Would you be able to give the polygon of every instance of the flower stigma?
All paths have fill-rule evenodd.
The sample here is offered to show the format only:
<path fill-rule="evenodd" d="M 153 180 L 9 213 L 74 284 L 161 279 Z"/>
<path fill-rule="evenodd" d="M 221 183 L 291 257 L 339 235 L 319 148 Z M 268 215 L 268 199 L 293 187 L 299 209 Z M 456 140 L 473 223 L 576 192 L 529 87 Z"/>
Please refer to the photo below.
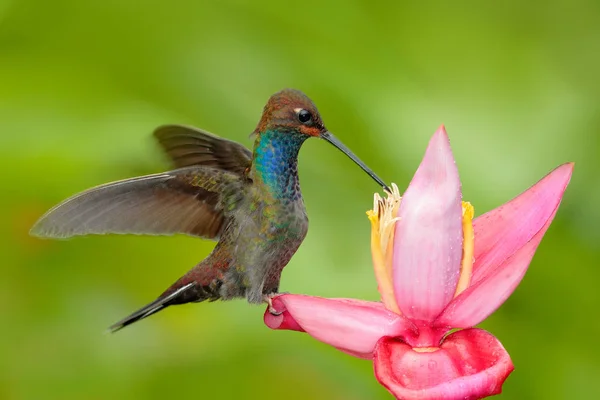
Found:
<path fill-rule="evenodd" d="M 421 353 L 431 353 L 440 350 L 440 348 L 438 347 L 415 347 L 412 349 L 416 352 Z"/>

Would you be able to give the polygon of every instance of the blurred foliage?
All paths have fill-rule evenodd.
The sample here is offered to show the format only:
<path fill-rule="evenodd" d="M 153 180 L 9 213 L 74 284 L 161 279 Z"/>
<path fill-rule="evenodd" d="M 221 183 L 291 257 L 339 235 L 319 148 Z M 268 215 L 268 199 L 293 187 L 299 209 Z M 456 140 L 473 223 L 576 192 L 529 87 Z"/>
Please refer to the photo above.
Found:
<path fill-rule="evenodd" d="M 576 161 L 575 174 L 562 205 L 521 286 L 500 310 L 481 325 L 502 340 L 517 368 L 505 384 L 503 399 L 600 399 L 598 358 L 600 257 L 600 134 L 600 50 L 600 2 L 589 0 L 475 2 L 378 2 L 366 1 L 285 3 L 280 1 L 262 1 L 0 0 L 0 164 L 2 170 L 0 247 L 3 261 L 0 283 L 0 399 L 133 399 L 186 398 L 385 399 L 391 396 L 374 380 L 371 363 L 350 357 L 298 333 L 269 331 L 262 323 L 263 309 L 240 301 L 175 307 L 113 335 L 102 335 L 105 327 L 152 299 L 208 253 L 213 243 L 184 237 L 88 237 L 65 241 L 43 241 L 28 237 L 28 228 L 45 210 L 75 192 L 108 181 L 164 170 L 168 165 L 148 135 L 158 124 L 174 122 L 196 125 L 251 146 L 249 136 L 269 95 L 285 87 L 300 88 L 315 100 L 329 128 L 383 178 L 405 188 L 421 158 L 430 135 L 443 122 L 449 132 L 463 182 L 464 196 L 482 213 L 512 198 L 562 162 Z M 324 142 L 308 140 L 300 155 L 300 175 L 311 224 L 308 238 L 284 272 L 281 290 L 336 297 L 377 298 L 369 251 L 369 225 L 364 213 L 371 205 L 376 185 L 346 158 Z"/>

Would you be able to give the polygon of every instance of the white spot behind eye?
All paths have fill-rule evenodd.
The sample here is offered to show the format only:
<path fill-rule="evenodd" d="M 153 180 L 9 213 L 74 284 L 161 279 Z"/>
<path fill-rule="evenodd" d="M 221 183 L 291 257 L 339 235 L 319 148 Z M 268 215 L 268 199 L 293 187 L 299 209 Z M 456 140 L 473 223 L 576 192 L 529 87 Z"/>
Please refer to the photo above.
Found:
<path fill-rule="evenodd" d="M 294 108 L 294 112 L 299 113 L 302 109 L 303 108 Z"/>

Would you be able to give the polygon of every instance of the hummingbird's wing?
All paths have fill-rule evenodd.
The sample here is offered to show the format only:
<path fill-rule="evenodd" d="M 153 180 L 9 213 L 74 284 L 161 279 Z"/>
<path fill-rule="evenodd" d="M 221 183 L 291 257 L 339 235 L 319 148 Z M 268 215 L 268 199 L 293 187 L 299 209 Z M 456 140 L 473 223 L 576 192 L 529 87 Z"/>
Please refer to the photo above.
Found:
<path fill-rule="evenodd" d="M 251 164 L 252 152 L 242 145 L 236 142 L 221 138 L 201 129 L 179 125 L 166 125 L 157 128 L 154 132 L 155 137 L 163 149 L 172 160 L 177 168 L 195 165 L 202 165 L 225 170 L 241 175 Z"/>
<path fill-rule="evenodd" d="M 65 238 L 79 235 L 116 233 L 121 234 L 170 235 L 179 233 L 217 240 L 225 219 L 224 208 L 233 209 L 243 190 L 244 183 L 239 176 L 229 172 L 205 167 L 188 167 L 164 173 L 150 175 L 118 181 L 95 187 L 69 198 L 46 213 L 31 229 L 31 234 L 38 237 Z"/>

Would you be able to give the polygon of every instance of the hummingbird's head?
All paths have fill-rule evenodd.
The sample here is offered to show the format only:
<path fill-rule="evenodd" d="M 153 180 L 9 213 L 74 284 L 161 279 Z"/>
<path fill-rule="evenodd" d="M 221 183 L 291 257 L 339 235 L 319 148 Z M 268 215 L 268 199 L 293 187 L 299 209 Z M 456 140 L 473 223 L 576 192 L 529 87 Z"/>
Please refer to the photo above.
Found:
<path fill-rule="evenodd" d="M 284 133 L 298 134 L 305 135 L 309 137 L 318 137 L 327 132 L 317 109 L 313 102 L 301 91 L 293 89 L 284 89 L 270 97 L 263 111 L 262 117 L 253 133 L 258 134 L 268 131 L 278 131 Z"/>
<path fill-rule="evenodd" d="M 259 136 L 264 133 L 270 131 L 278 132 L 282 134 L 303 135 L 307 138 L 312 137 L 318 137 L 325 140 L 337 148 L 349 157 L 380 185 L 386 190 L 390 191 L 389 186 L 369 168 L 340 141 L 332 134 L 327 130 L 314 103 L 301 91 L 293 89 L 284 89 L 270 97 L 265 107 L 260 121 L 253 133 Z"/>

